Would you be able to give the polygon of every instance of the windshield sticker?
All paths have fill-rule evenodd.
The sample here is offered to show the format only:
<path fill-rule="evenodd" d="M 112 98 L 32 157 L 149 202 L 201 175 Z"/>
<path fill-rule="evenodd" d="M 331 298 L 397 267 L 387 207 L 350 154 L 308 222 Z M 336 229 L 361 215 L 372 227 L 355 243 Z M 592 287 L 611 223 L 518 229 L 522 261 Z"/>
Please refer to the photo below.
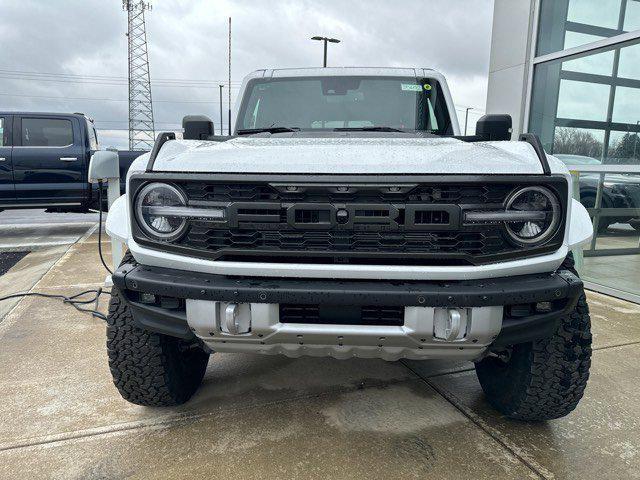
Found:
<path fill-rule="evenodd" d="M 423 87 L 425 91 L 430 91 L 432 88 L 430 84 L 424 84 Z"/>
<path fill-rule="evenodd" d="M 416 84 L 408 84 L 402 83 L 401 86 L 402 91 L 422 91 L 422 87 L 420 85 Z"/>

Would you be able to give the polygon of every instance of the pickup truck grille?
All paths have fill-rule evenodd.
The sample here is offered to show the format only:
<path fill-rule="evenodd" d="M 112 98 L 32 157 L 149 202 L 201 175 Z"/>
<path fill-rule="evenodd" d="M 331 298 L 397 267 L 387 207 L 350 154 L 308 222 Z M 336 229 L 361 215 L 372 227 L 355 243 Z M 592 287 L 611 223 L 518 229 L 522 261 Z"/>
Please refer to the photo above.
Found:
<path fill-rule="evenodd" d="M 544 180 L 545 185 L 552 185 L 560 198 L 566 198 L 566 181 L 558 177 L 462 177 L 450 176 L 428 182 L 420 181 L 427 178 L 406 176 L 396 183 L 385 181 L 386 177 L 367 177 L 366 182 L 355 177 L 324 183 L 322 179 L 339 177 L 310 177 L 310 183 L 299 182 L 302 177 L 268 176 L 264 180 L 228 181 L 202 176 L 198 180 L 177 176 L 159 180 L 171 182 L 185 192 L 190 206 L 201 208 L 213 207 L 226 209 L 225 221 L 190 219 L 185 233 L 179 238 L 170 242 L 157 242 L 134 233 L 138 241 L 149 246 L 216 260 L 298 263 L 332 263 L 380 265 L 477 265 L 541 254 L 557 249 L 562 242 L 561 225 L 556 236 L 541 247 L 527 248 L 512 243 L 502 222 L 476 224 L 464 221 L 465 210 L 503 209 L 510 194 L 517 188 Z"/>
<path fill-rule="evenodd" d="M 228 230 L 215 229 L 203 223 L 194 223 L 181 244 L 200 250 L 214 252 L 226 249 L 232 251 L 244 250 L 246 255 L 252 251 L 262 255 L 269 254 L 273 256 L 286 251 L 304 253 L 308 256 L 319 258 L 330 252 L 349 252 L 351 257 L 367 258 L 367 253 L 400 254 L 405 257 L 409 254 L 422 254 L 427 253 L 478 256 L 500 253 L 507 247 L 498 227 L 482 231 L 446 232 L 399 232 L 305 231 L 244 229 Z M 407 262 L 412 263 L 409 257 Z"/>

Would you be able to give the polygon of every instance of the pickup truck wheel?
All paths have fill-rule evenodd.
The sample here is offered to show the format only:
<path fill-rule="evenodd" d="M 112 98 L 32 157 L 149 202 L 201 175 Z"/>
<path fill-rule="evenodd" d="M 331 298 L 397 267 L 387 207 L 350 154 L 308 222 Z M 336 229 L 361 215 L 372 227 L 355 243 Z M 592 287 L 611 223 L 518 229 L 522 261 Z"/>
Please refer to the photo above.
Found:
<path fill-rule="evenodd" d="M 115 385 L 124 399 L 136 404 L 146 406 L 171 406 L 180 405 L 190 399 L 200 385 L 210 356 L 197 345 L 180 339 L 140 329 L 135 324 L 130 311 L 122 295 L 117 288 L 113 287 L 109 307 L 107 331 L 107 344 L 109 364 Z M 128 253 L 122 263 L 131 263 L 132 257 Z"/>
<path fill-rule="evenodd" d="M 583 292 L 574 309 L 562 318 L 556 331 L 552 336 L 535 341 L 511 346 L 503 351 L 495 352 L 476 363 L 476 372 L 482 388 L 492 406 L 502 413 L 513 419 L 530 421 L 548 420 L 562 417 L 574 410 L 583 395 L 588 379 L 591 360 L 591 341 L 589 309 Z M 572 257 L 568 257 L 562 267 L 574 270 Z"/>

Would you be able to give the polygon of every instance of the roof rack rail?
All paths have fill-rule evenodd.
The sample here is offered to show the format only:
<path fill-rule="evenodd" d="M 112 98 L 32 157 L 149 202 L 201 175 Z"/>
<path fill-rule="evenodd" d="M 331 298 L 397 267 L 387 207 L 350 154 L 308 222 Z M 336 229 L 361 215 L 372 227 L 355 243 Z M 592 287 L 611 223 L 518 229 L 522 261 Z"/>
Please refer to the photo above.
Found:
<path fill-rule="evenodd" d="M 534 134 L 530 133 L 524 133 L 519 136 L 519 141 L 524 141 L 530 144 L 534 149 L 539 159 L 542 166 L 543 172 L 546 175 L 551 175 L 551 170 L 548 161 L 547 157 L 542 144 L 538 136 Z"/>
<path fill-rule="evenodd" d="M 175 132 L 162 132 L 158 134 L 158 135 L 151 151 L 148 164 L 147 165 L 146 172 L 151 172 L 156 158 L 164 144 L 168 141 L 177 139 Z"/>

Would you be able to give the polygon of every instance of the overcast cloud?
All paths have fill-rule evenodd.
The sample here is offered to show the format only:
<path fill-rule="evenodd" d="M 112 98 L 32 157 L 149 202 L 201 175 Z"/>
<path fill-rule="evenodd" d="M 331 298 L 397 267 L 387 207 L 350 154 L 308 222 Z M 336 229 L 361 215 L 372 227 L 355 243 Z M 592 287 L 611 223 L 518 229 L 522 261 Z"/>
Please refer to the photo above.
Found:
<path fill-rule="evenodd" d="M 493 2 L 489 0 L 356 1 L 284 0 L 261 1 L 233 0 L 184 1 L 152 0 L 153 10 L 146 15 L 156 130 L 177 129 L 184 114 L 208 114 L 219 127 L 218 83 L 227 79 L 227 17 L 231 16 L 233 24 L 233 80 L 235 88 L 246 73 L 261 68 L 277 68 L 321 65 L 322 44 L 308 39 L 313 35 L 326 35 L 341 39 L 342 43 L 329 47 L 329 66 L 364 66 L 433 67 L 447 75 L 456 105 L 485 108 Z M 0 0 L 1 61 L 0 66 L 0 110 L 81 111 L 96 119 L 103 146 L 127 147 L 127 68 L 126 17 L 119 0 Z M 73 78 L 42 75 L 26 75 L 13 72 L 29 72 L 114 77 L 110 78 Z M 198 88 L 176 84 L 173 79 L 212 81 L 216 83 Z"/>

